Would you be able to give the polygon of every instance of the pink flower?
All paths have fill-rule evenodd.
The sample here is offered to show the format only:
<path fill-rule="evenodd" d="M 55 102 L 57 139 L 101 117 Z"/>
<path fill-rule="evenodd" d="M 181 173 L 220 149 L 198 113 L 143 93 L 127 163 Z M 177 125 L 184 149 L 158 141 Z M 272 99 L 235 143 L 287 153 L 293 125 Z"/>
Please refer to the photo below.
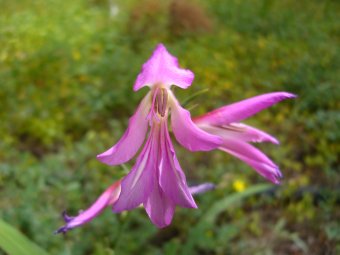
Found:
<path fill-rule="evenodd" d="M 183 88 L 189 87 L 194 79 L 194 75 L 190 70 L 180 69 L 176 58 L 170 55 L 164 46 L 159 44 L 150 59 L 143 66 L 142 72 L 138 76 L 134 86 L 135 91 L 145 86 L 150 86 L 150 91 L 142 101 L 137 110 L 130 120 L 128 129 L 118 143 L 105 152 L 97 156 L 100 161 L 109 165 L 121 164 L 131 159 L 137 152 L 143 143 L 149 126 L 150 130 L 145 144 L 129 174 L 121 182 L 121 193 L 113 208 L 114 213 L 132 209 L 143 204 L 147 213 L 154 224 L 159 227 L 165 227 L 171 223 L 176 205 L 188 208 L 198 208 L 188 188 L 185 176 L 176 157 L 175 151 L 169 135 L 168 126 L 168 117 L 171 111 L 171 121 L 173 133 L 180 144 L 191 151 L 206 151 L 215 149 L 222 145 L 222 138 L 212 135 L 199 128 L 192 122 L 189 111 L 182 108 L 170 89 L 173 84 Z"/>
<path fill-rule="evenodd" d="M 191 151 L 207 151 L 218 149 L 225 151 L 241 159 L 265 177 L 276 184 L 281 174 L 277 166 L 262 153 L 246 142 L 259 142 L 266 141 L 278 143 L 276 139 L 259 130 L 238 122 L 282 100 L 294 97 L 294 95 L 284 92 L 266 94 L 223 107 L 191 120 L 190 112 L 182 107 L 170 89 L 173 84 L 184 89 L 190 87 L 195 75 L 189 70 L 179 68 L 177 59 L 170 54 L 163 45 L 159 44 L 150 58 L 144 65 L 134 85 L 135 92 L 146 85 L 151 89 L 141 102 L 133 116 L 130 118 L 128 128 L 120 140 L 112 147 L 96 157 L 102 162 L 109 165 L 117 165 L 127 162 L 135 156 L 144 142 L 146 136 L 146 141 L 136 160 L 129 174 L 108 188 L 91 207 L 75 217 L 70 217 L 64 214 L 66 225 L 59 229 L 56 233 L 65 232 L 72 228 L 77 227 L 91 220 L 108 206 L 112 206 L 113 211 L 117 213 L 143 205 L 152 222 L 159 228 L 167 226 L 171 223 L 176 206 L 191 208 L 198 208 L 191 194 L 199 193 L 213 188 L 213 184 L 205 184 L 189 188 L 184 174 L 177 159 L 168 129 L 168 117 L 170 116 L 172 130 L 177 141 L 184 147 Z"/>

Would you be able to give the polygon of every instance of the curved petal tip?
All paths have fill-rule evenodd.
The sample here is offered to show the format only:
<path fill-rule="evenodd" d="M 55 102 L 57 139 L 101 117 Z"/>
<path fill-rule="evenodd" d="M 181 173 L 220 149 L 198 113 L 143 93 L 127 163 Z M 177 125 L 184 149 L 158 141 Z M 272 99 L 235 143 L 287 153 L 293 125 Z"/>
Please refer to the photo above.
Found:
<path fill-rule="evenodd" d="M 65 223 L 67 224 L 61 227 L 53 233 L 56 234 L 62 233 L 64 234 L 72 228 L 68 227 L 68 223 L 72 221 L 75 218 L 71 216 L 69 216 L 66 212 L 66 211 L 65 209 L 62 213 L 62 218 L 63 218 Z"/>
<path fill-rule="evenodd" d="M 68 215 L 65 210 L 62 213 L 62 218 L 66 224 L 54 232 L 54 234 L 65 233 L 70 230 L 74 228 L 78 227 L 92 220 L 104 210 L 107 206 L 111 205 L 116 202 L 120 194 L 121 189 L 120 180 L 114 183 L 101 194 L 99 198 L 87 209 L 83 211 L 80 211 L 78 215 L 73 217 Z"/>

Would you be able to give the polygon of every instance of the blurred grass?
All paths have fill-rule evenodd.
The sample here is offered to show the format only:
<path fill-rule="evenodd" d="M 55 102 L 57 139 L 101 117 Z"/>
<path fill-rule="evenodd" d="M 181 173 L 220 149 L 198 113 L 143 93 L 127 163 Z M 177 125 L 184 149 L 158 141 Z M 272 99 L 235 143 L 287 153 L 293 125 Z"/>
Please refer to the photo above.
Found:
<path fill-rule="evenodd" d="M 213 203 L 235 193 L 233 182 L 241 179 L 248 187 L 265 181 L 246 165 L 221 152 L 191 154 L 183 149 L 177 148 L 181 164 L 191 182 L 211 181 L 219 184 L 217 190 L 198 197 L 199 210 L 178 209 L 173 223 L 168 229 L 156 230 L 142 210 L 136 210 L 125 215 L 113 215 L 109 210 L 90 224 L 65 236 L 52 236 L 53 231 L 61 225 L 60 212 L 67 208 L 72 214 L 87 206 L 112 182 L 124 174 L 121 167 L 108 167 L 96 161 L 95 155 L 112 145 L 122 134 L 132 113 L 146 90 L 136 93 L 132 93 L 132 85 L 142 65 L 158 42 L 164 42 L 171 53 L 178 56 L 181 65 L 194 71 L 196 76 L 194 83 L 188 90 L 174 90 L 183 103 L 190 95 L 205 89 L 209 91 L 191 101 L 193 115 L 236 101 L 265 92 L 285 90 L 300 95 L 296 100 L 284 102 L 257 115 L 247 122 L 276 135 L 282 143 L 280 147 L 267 144 L 258 146 L 279 164 L 285 177 L 282 186 L 272 195 L 265 194 L 246 199 L 240 208 L 224 211 L 196 240 L 191 252 L 201 254 L 339 254 L 339 159 L 340 145 L 339 35 L 340 25 L 338 18 L 340 7 L 337 1 L 218 0 L 187 2 L 184 6 L 175 1 L 159 2 L 155 0 L 137 1 L 82 0 L 66 1 L 62 0 L 12 1 L 0 0 L 0 162 L 1 217 L 53 254 L 181 254 L 193 224 L 197 224 Z"/>
<path fill-rule="evenodd" d="M 5 250 L 8 254 L 15 255 L 24 255 L 28 254 L 45 255 L 49 255 L 43 250 L 37 246 L 28 239 L 18 231 L 3 221 L 0 220 L 0 247 Z"/>

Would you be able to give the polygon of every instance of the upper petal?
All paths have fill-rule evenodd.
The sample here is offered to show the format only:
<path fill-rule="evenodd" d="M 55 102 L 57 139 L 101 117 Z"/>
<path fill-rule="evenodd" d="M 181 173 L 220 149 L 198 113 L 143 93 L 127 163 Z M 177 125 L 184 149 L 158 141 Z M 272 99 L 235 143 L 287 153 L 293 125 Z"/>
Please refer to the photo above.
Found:
<path fill-rule="evenodd" d="M 149 112 L 151 104 L 151 95 L 152 94 L 148 93 L 139 105 L 137 110 L 131 118 L 130 118 L 128 127 L 123 136 L 115 145 L 103 153 L 98 155 L 97 154 L 97 159 L 106 164 L 111 165 L 116 165 L 124 163 L 130 160 L 136 153 L 142 144 L 145 138 L 146 133 L 148 128 L 148 123 L 147 116 Z"/>
<path fill-rule="evenodd" d="M 63 217 L 66 223 L 67 224 L 60 228 L 54 233 L 64 233 L 71 229 L 79 226 L 85 224 L 85 223 L 90 221 L 99 214 L 109 205 L 111 205 L 116 202 L 119 196 L 121 188 L 120 183 L 120 181 L 118 181 L 113 184 L 107 189 L 105 191 L 89 208 L 81 212 L 78 216 L 72 217 L 67 215 L 65 211 L 63 214 Z"/>
<path fill-rule="evenodd" d="M 155 84 L 161 83 L 168 86 L 175 85 L 184 89 L 190 86 L 194 78 L 194 74 L 190 70 L 184 69 L 179 68 L 178 60 L 167 51 L 163 44 L 158 44 L 149 60 L 143 64 L 142 71 L 138 76 L 135 82 L 133 90 L 136 91 L 145 86 L 151 87 Z"/>
<path fill-rule="evenodd" d="M 251 116 L 264 109 L 273 105 L 274 104 L 283 100 L 296 97 L 296 95 L 290 93 L 284 92 L 275 92 L 273 93 L 269 93 L 257 96 L 235 103 L 217 109 L 207 113 L 194 119 L 194 123 L 207 123 L 211 125 L 219 126 L 228 124 L 234 122 L 238 122 Z"/>
<path fill-rule="evenodd" d="M 216 148 L 223 142 L 218 136 L 212 135 L 202 130 L 195 125 L 191 119 L 190 112 L 180 106 L 176 99 L 172 96 L 173 97 L 171 109 L 171 123 L 173 132 L 177 140 L 180 144 L 186 148 L 191 151 L 208 151 Z"/>

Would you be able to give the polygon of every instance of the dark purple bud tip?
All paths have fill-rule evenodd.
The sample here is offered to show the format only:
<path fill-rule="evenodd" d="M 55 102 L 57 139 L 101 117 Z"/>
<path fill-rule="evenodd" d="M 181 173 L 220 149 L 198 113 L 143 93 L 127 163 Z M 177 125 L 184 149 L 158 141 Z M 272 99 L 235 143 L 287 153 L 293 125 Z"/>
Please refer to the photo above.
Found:
<path fill-rule="evenodd" d="M 275 182 L 274 183 L 278 185 L 281 183 L 281 178 L 282 180 L 283 176 L 280 170 L 278 168 L 276 172 L 274 175 Z"/>
<path fill-rule="evenodd" d="M 63 233 L 64 234 L 66 234 L 66 232 L 70 229 L 66 226 L 64 226 L 60 228 L 54 232 L 55 236 L 57 234 Z"/>
<path fill-rule="evenodd" d="M 64 212 L 63 210 L 62 215 L 62 216 L 66 224 L 66 225 L 60 228 L 54 232 L 54 234 L 58 234 L 61 233 L 65 234 L 67 231 L 71 229 L 70 227 L 69 229 L 68 223 L 74 219 L 74 217 L 68 216 L 65 210 Z"/>
<path fill-rule="evenodd" d="M 74 217 L 68 216 L 65 210 L 64 212 L 63 210 L 62 215 L 62 216 L 65 222 L 68 223 L 72 220 L 74 219 Z"/>

